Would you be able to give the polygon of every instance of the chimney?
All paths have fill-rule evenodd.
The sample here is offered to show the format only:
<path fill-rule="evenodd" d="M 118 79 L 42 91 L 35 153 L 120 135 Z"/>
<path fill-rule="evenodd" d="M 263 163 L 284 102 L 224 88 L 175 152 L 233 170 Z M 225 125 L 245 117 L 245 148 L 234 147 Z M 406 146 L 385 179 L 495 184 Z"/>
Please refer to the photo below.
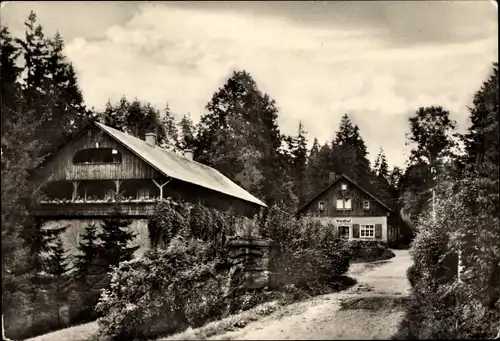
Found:
<path fill-rule="evenodd" d="M 146 133 L 145 135 L 145 139 L 148 144 L 154 147 L 155 145 L 156 147 L 156 137 L 157 137 L 155 133 Z"/>
<path fill-rule="evenodd" d="M 189 149 L 185 149 L 187 150 L 184 150 L 184 157 L 189 160 L 192 161 L 193 159 L 193 151 Z"/>
<path fill-rule="evenodd" d="M 336 173 L 334 172 L 330 172 L 329 175 L 329 183 L 333 183 L 331 182 L 335 181 L 336 177 Z"/>

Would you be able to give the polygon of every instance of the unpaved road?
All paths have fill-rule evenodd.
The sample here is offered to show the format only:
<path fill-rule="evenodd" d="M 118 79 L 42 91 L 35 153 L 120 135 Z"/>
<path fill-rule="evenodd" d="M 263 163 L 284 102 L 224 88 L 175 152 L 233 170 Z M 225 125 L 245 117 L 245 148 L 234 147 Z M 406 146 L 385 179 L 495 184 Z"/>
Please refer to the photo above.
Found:
<path fill-rule="evenodd" d="M 287 316 L 277 316 L 273 314 L 262 319 L 251 323 L 241 329 L 215 336 L 210 339 L 225 340 L 231 340 L 312 339 L 388 339 L 396 332 L 403 313 L 401 305 L 403 300 L 409 293 L 410 286 L 406 277 L 406 271 L 412 262 L 407 250 L 393 250 L 396 256 L 390 260 L 372 263 L 364 263 L 352 264 L 348 275 L 356 279 L 359 283 L 343 292 L 320 296 L 298 304 L 296 311 Z"/>

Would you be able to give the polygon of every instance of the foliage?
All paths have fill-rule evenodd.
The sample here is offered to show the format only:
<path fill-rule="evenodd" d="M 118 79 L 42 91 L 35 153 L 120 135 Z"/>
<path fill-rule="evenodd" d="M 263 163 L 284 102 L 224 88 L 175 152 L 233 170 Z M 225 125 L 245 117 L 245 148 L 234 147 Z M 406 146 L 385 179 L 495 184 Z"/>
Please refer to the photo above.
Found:
<path fill-rule="evenodd" d="M 389 175 L 389 171 L 386 156 L 381 146 L 379 153 L 376 158 L 374 165 L 373 170 L 376 176 L 383 177 L 381 178 L 387 179 Z"/>
<path fill-rule="evenodd" d="M 38 24 L 36 15 L 32 10 L 25 24 L 26 30 L 24 39 L 15 39 L 16 43 L 20 46 L 21 55 L 24 59 L 22 92 L 28 107 L 34 119 L 40 122 L 35 132 L 35 137 L 43 146 L 39 153 L 51 153 L 87 123 L 93 117 L 93 113 L 85 107 L 82 95 L 77 83 L 77 78 L 72 65 L 66 60 L 63 53 L 64 43 L 58 31 L 53 38 L 46 38 L 42 27 Z"/>
<path fill-rule="evenodd" d="M 115 104 L 111 104 L 108 100 L 104 112 L 100 113 L 100 118 L 104 124 L 145 140 L 145 134 L 151 132 L 156 133 L 157 137 L 157 144 L 168 147 L 173 145 L 176 141 L 172 141 L 171 137 L 167 135 L 167 128 L 172 132 L 171 122 L 168 110 L 163 122 L 160 117 L 160 113 L 158 109 L 154 107 L 149 103 L 144 103 L 136 99 L 130 103 L 124 96 Z"/>
<path fill-rule="evenodd" d="M 189 149 L 194 150 L 196 141 L 196 128 L 192 120 L 189 115 L 183 115 L 182 119 L 178 122 L 179 132 L 177 146 L 178 149 L 181 150 Z"/>
<path fill-rule="evenodd" d="M 494 73 L 476 94 L 471 112 L 472 125 L 466 135 L 466 153 L 452 163 L 437 177 L 436 196 L 436 214 L 434 220 L 428 211 L 419 216 L 419 229 L 412 246 L 412 256 L 416 264 L 407 273 L 412 286 L 412 300 L 404 320 L 398 338 L 492 338 L 499 333 L 500 325 L 500 236 L 498 212 L 500 208 L 498 190 L 499 186 L 498 145 L 498 112 L 493 111 L 498 105 L 498 97 L 491 95 L 498 92 L 498 68 L 494 63 Z M 476 141 L 482 141 L 483 146 L 475 145 Z"/>
<path fill-rule="evenodd" d="M 306 166 L 307 162 L 307 140 L 306 135 L 307 133 L 301 121 L 298 126 L 297 136 L 291 136 L 284 139 L 288 142 L 289 156 L 290 171 L 291 178 L 294 184 L 294 193 L 298 200 L 299 205 L 305 203 L 307 191 Z"/>
<path fill-rule="evenodd" d="M 115 207 L 114 211 L 107 218 L 103 220 L 100 230 L 94 224 L 87 227 L 78 247 L 80 252 L 75 258 L 75 271 L 73 275 L 72 294 L 70 299 L 71 319 L 74 322 L 90 321 L 98 316 L 94 308 L 98 301 L 102 289 L 107 288 L 109 284 L 109 274 L 113 267 L 117 267 L 120 262 L 131 260 L 138 247 L 129 245 L 136 236 L 132 233 L 125 230 L 131 222 L 124 218 L 118 207 Z"/>
<path fill-rule="evenodd" d="M 97 308 L 104 316 L 98 320 L 102 336 L 112 339 L 126 339 L 152 337 L 181 330 L 189 325 L 197 326 L 222 316 L 226 308 L 226 303 L 222 298 L 226 293 L 227 276 L 215 272 L 216 261 L 211 256 L 210 245 L 194 238 L 186 239 L 177 235 L 171 241 L 167 249 L 158 249 L 149 251 L 140 259 L 122 263 L 113 271 L 110 288 L 104 291 Z"/>
<path fill-rule="evenodd" d="M 237 180 L 246 189 L 266 202 L 271 203 L 283 200 L 288 200 L 288 191 L 287 182 L 283 185 L 282 176 L 288 174 L 284 171 L 285 165 L 280 155 L 281 137 L 277 123 L 277 109 L 274 101 L 268 95 L 261 92 L 256 83 L 249 73 L 245 71 L 236 71 L 227 81 L 212 97 L 206 106 L 206 114 L 201 117 L 199 124 L 195 152 L 196 160 L 214 167 L 230 178 Z"/>
<path fill-rule="evenodd" d="M 387 243 L 378 241 L 353 240 L 349 242 L 349 246 L 351 254 L 351 260 L 357 260 L 365 262 L 383 260 L 391 258 L 395 256 L 393 252 L 388 249 Z"/>
<path fill-rule="evenodd" d="M 179 204 L 170 200 L 166 200 L 158 203 L 154 215 L 148 219 L 148 223 L 149 237 L 153 248 L 159 247 L 162 248 L 166 248 L 169 244 L 173 237 L 183 231 L 184 234 L 188 232 L 190 227 L 188 217 L 183 216 L 179 211 Z"/>
<path fill-rule="evenodd" d="M 271 271 L 281 272 L 280 285 L 292 285 L 310 290 L 315 290 L 315 286 L 319 287 L 323 284 L 331 281 L 337 276 L 345 274 L 349 268 L 350 252 L 346 242 L 338 238 L 334 229 L 330 226 L 325 226 L 315 219 L 306 217 L 298 219 L 288 213 L 284 207 L 275 204 L 270 209 L 261 229 L 262 236 L 273 239 L 275 253 L 272 257 Z"/>

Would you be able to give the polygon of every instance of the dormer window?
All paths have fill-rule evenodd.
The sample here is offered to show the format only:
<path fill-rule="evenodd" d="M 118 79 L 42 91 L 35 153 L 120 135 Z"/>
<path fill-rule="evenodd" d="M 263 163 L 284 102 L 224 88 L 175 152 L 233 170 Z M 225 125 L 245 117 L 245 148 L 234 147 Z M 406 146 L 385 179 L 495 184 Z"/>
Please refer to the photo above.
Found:
<path fill-rule="evenodd" d="M 363 209 L 365 210 L 369 210 L 370 208 L 370 201 L 366 200 L 364 201 L 363 202 Z"/>
<path fill-rule="evenodd" d="M 343 183 L 341 185 L 341 190 L 347 190 L 347 184 Z"/>
<path fill-rule="evenodd" d="M 319 211 L 324 211 L 324 201 L 320 201 L 318 204 Z"/>

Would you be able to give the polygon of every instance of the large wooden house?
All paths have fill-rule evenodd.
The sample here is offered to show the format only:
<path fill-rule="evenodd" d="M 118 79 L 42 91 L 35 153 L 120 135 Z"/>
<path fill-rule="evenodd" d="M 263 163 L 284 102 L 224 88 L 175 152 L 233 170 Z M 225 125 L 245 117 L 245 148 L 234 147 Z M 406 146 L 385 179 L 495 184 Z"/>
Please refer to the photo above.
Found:
<path fill-rule="evenodd" d="M 398 237 L 398 228 L 394 225 L 390 227 L 388 223 L 389 219 L 394 212 L 390 205 L 381 200 L 380 198 L 352 180 L 344 174 L 337 176 L 331 172 L 329 184 L 315 195 L 298 210 L 299 215 L 306 215 L 315 217 L 323 223 L 333 226 L 338 232 L 339 236 L 351 240 L 374 240 L 384 242 L 390 242 L 395 241 Z"/>
<path fill-rule="evenodd" d="M 187 149 L 182 157 L 157 145 L 155 133 L 147 133 L 144 140 L 125 133 L 96 122 L 90 125 L 77 134 L 75 138 L 55 153 L 40 166 L 34 176 L 46 183 L 45 190 L 47 199 L 41 203 L 36 214 L 44 220 L 46 228 L 54 228 L 67 227 L 62 237 L 64 246 L 74 250 L 85 227 L 91 223 L 95 223 L 110 213 L 115 203 L 118 192 L 121 196 L 120 205 L 123 211 L 132 221 L 130 228 L 137 233 L 141 246 L 148 247 L 147 218 L 151 215 L 158 200 L 169 197 L 195 203 L 201 203 L 207 206 L 245 216 L 250 217 L 257 213 L 265 204 L 216 170 L 193 160 L 193 152 Z"/>

